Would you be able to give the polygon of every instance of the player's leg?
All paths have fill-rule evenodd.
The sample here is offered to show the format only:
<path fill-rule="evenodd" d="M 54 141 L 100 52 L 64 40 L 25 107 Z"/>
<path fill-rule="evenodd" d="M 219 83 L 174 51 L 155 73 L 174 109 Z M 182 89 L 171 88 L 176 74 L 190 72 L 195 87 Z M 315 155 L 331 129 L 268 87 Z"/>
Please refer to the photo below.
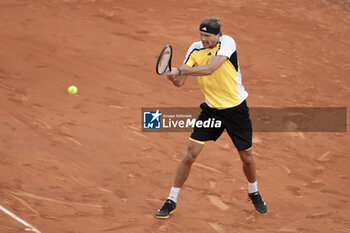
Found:
<path fill-rule="evenodd" d="M 177 168 L 173 186 L 176 187 L 181 188 L 187 179 L 189 175 L 191 168 L 192 165 L 195 161 L 197 157 L 202 149 L 205 143 L 197 142 L 189 139 L 187 151 L 185 153 Z"/>
<path fill-rule="evenodd" d="M 256 182 L 256 169 L 255 160 L 252 151 L 252 149 L 248 149 L 248 150 L 239 151 L 240 158 L 242 162 L 243 171 L 248 181 L 248 182 L 252 183 Z"/>
<path fill-rule="evenodd" d="M 174 182 L 169 195 L 166 201 L 161 209 L 159 209 L 156 215 L 157 218 L 168 218 L 176 209 L 177 196 L 181 188 L 184 184 L 188 177 L 190 173 L 192 165 L 201 151 L 203 147 L 205 142 L 211 140 L 215 140 L 220 137 L 225 127 L 221 126 L 217 128 L 215 127 L 198 127 L 196 125 L 190 137 L 187 149 L 184 155 L 177 168 L 175 177 Z M 197 122 L 200 121 L 204 122 L 211 118 L 219 119 L 206 103 L 204 103 L 200 106 L 202 110 L 200 114 L 197 119 Z"/>
<path fill-rule="evenodd" d="M 197 141 L 189 140 L 187 150 L 184 155 L 177 168 L 175 177 L 174 182 L 168 197 L 166 201 L 162 207 L 156 212 L 156 217 L 160 219 L 165 219 L 169 218 L 171 214 L 172 214 L 176 211 L 176 207 L 177 197 L 181 188 L 187 179 L 190 173 L 192 164 L 194 163 L 197 157 L 204 146 L 204 142 Z"/>
<path fill-rule="evenodd" d="M 267 207 L 258 190 L 256 178 L 256 169 L 255 160 L 252 151 L 251 147 L 250 149 L 246 150 L 239 151 L 240 159 L 241 157 L 242 163 L 243 171 L 248 181 L 248 196 L 254 205 L 255 208 L 258 214 L 266 214 L 267 212 Z"/>
<path fill-rule="evenodd" d="M 254 205 L 256 211 L 260 214 L 266 214 L 267 212 L 267 207 L 258 190 L 256 175 L 256 165 L 254 157 L 252 151 L 251 146 L 246 149 L 242 146 L 246 143 L 242 142 L 242 138 L 243 139 L 245 134 L 243 133 L 238 133 L 241 136 L 237 137 L 237 133 L 234 133 L 231 132 L 229 133 L 235 145 L 238 150 L 242 163 L 242 165 L 243 171 L 247 179 L 248 183 L 248 195 L 250 199 Z M 246 138 L 248 143 L 250 137 L 246 137 Z"/>
<path fill-rule="evenodd" d="M 263 200 L 258 190 L 256 178 L 256 166 L 252 151 L 252 126 L 251 121 L 249 117 L 249 109 L 244 100 L 239 106 L 232 108 L 223 110 L 223 114 L 225 115 L 225 119 L 230 119 L 225 121 L 225 125 L 226 129 L 239 153 L 242 163 L 243 171 L 247 179 L 248 183 L 248 196 L 252 201 L 257 212 L 261 214 L 267 214 L 267 209 L 266 204 Z"/>

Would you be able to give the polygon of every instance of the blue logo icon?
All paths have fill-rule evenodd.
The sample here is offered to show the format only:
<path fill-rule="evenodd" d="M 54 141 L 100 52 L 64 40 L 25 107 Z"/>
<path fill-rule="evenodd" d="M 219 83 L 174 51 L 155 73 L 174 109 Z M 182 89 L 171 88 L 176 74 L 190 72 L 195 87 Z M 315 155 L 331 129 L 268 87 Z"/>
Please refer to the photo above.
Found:
<path fill-rule="evenodd" d="M 159 108 L 156 112 L 152 111 L 144 111 L 143 114 L 143 128 L 146 129 L 160 129 L 161 127 L 161 112 L 159 112 Z"/>

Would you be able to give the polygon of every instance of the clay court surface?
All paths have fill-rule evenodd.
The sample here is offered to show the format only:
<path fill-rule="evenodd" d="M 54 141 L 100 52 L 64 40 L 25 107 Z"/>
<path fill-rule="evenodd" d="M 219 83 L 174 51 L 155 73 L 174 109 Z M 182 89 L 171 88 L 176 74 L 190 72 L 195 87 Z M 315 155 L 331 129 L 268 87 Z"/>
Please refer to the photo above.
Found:
<path fill-rule="evenodd" d="M 254 133 L 254 152 L 257 163 L 259 189 L 268 205 L 269 213 L 265 216 L 258 215 L 247 200 L 247 186 L 238 155 L 226 133 L 215 143 L 207 143 L 195 164 L 189 179 L 179 196 L 177 213 L 168 220 L 159 220 L 153 217 L 169 193 L 176 167 L 186 148 L 189 132 L 173 133 L 146 133 L 141 131 L 141 107 L 196 107 L 204 101 L 195 77 L 190 77 L 184 87 L 176 88 L 164 77 L 155 75 L 155 63 L 159 52 L 165 44 L 172 44 L 174 51 L 173 66 L 180 66 L 191 43 L 198 40 L 198 24 L 204 16 L 218 16 L 223 24 L 223 33 L 233 36 L 236 41 L 244 85 L 249 94 L 247 101 L 250 107 L 349 107 L 350 93 L 350 42 L 350 9 L 348 1 L 324 0 L 293 1 L 195 0 L 191 1 L 171 0 L 128 1 L 124 0 L 2 0 L 0 5 L 0 204 L 42 233 L 189 232 L 211 233 L 252 232 L 350 232 L 350 153 L 348 132 L 309 133 Z M 0 233 L 27 232 L 24 225 L 0 210 Z M 66 90 L 72 84 L 79 88 L 78 95 L 70 96 Z"/>

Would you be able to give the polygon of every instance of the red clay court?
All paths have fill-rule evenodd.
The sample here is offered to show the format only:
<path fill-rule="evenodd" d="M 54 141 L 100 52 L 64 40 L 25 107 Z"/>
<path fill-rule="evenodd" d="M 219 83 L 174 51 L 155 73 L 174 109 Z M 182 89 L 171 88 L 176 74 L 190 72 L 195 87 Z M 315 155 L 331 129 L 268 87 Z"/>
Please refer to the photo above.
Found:
<path fill-rule="evenodd" d="M 333 0 L 285 1 L 179 0 L 119 1 L 105 0 L 9 0 L 0 2 L 0 205 L 42 233 L 90 233 L 199 232 L 203 233 L 260 232 L 350 232 L 350 164 L 349 133 L 254 133 L 254 152 L 256 160 L 259 189 L 268 205 L 269 213 L 265 216 L 257 215 L 247 199 L 246 184 L 239 157 L 229 137 L 225 134 L 215 143 L 207 143 L 192 170 L 190 177 L 180 194 L 177 213 L 168 220 L 162 221 L 155 218 L 156 211 L 163 203 L 169 192 L 176 167 L 186 148 L 189 133 L 146 133 L 141 131 L 141 107 L 197 107 L 204 99 L 195 77 L 189 77 L 184 87 L 176 88 L 164 77 L 155 75 L 155 64 L 158 54 L 165 44 L 172 44 L 174 51 L 173 66 L 180 66 L 192 41 L 199 41 L 198 26 L 201 19 L 207 16 L 219 17 L 224 26 L 222 31 L 235 39 L 245 88 L 249 94 L 247 101 L 250 107 L 349 107 L 350 93 L 350 41 L 350 9 L 348 1 Z M 26 226 L 0 210 L 0 233 L 26 232 Z M 79 88 L 77 95 L 69 95 L 66 88 L 73 84 Z"/>

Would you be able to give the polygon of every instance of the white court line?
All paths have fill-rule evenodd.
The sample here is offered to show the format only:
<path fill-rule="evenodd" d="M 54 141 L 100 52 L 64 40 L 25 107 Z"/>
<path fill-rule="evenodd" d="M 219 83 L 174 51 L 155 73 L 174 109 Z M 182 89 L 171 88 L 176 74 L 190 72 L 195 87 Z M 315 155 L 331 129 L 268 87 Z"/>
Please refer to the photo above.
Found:
<path fill-rule="evenodd" d="M 27 227 L 27 228 L 24 229 L 27 231 L 31 231 L 37 233 L 41 233 L 40 231 L 33 227 L 29 224 L 9 211 L 1 205 L 0 206 L 0 210 L 1 210 L 13 218 Z"/>

